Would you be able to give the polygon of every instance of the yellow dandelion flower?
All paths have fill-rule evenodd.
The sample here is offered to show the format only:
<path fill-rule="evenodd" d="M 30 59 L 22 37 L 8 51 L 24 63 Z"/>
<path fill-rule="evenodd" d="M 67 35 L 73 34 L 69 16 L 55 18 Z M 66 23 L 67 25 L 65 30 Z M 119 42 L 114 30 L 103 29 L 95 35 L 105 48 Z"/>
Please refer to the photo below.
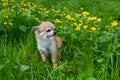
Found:
<path fill-rule="evenodd" d="M 65 22 L 68 23 L 68 21 Z"/>
<path fill-rule="evenodd" d="M 54 13 L 56 11 L 53 7 L 52 10 Z"/>
<path fill-rule="evenodd" d="M 12 2 L 15 2 L 15 0 L 12 0 Z"/>
<path fill-rule="evenodd" d="M 8 23 L 6 21 L 2 24 L 4 25 L 7 25 Z"/>
<path fill-rule="evenodd" d="M 35 8 L 39 6 L 36 4 L 33 5 Z"/>
<path fill-rule="evenodd" d="M 81 25 L 83 24 L 77 24 L 75 30 L 80 30 L 81 29 Z"/>
<path fill-rule="evenodd" d="M 11 9 L 11 12 L 15 11 L 13 10 L 15 9 Z"/>
<path fill-rule="evenodd" d="M 23 1 L 22 3 L 21 1 L 21 5 L 24 5 Z"/>
<path fill-rule="evenodd" d="M 63 16 L 63 14 L 60 14 L 60 16 Z"/>
<path fill-rule="evenodd" d="M 50 11 L 45 11 L 44 14 L 48 14 L 49 12 Z"/>
<path fill-rule="evenodd" d="M 83 24 L 83 21 L 81 20 L 79 20 L 80 24 Z"/>
<path fill-rule="evenodd" d="M 95 17 L 92 17 L 92 20 L 96 20 L 97 19 L 96 15 Z"/>
<path fill-rule="evenodd" d="M 117 26 L 118 25 L 118 21 L 114 21 L 110 24 L 113 26 Z"/>
<path fill-rule="evenodd" d="M 42 8 L 43 11 L 47 11 L 47 8 Z"/>
<path fill-rule="evenodd" d="M 40 22 L 39 18 L 35 17 L 34 20 L 37 20 L 35 21 Z"/>
<path fill-rule="evenodd" d="M 59 28 L 63 28 L 63 26 L 59 26 Z"/>
<path fill-rule="evenodd" d="M 40 8 L 37 9 L 42 10 L 44 9 L 40 7 Z"/>
<path fill-rule="evenodd" d="M 4 15 L 6 12 L 6 10 L 5 9 L 1 9 L 1 11 Z"/>
<path fill-rule="evenodd" d="M 84 21 L 80 20 L 78 21 L 81 23 Z"/>
<path fill-rule="evenodd" d="M 68 20 L 76 20 L 73 18 L 69 15 L 68 14 L 65 18 Z"/>
<path fill-rule="evenodd" d="M 81 28 L 80 27 L 76 27 L 75 30 L 80 30 Z"/>
<path fill-rule="evenodd" d="M 78 26 L 82 26 L 82 23 L 79 23 Z"/>
<path fill-rule="evenodd" d="M 88 17 L 89 22 L 90 21 L 95 20 L 98 18 L 96 17 Z"/>
<path fill-rule="evenodd" d="M 8 3 L 3 3 L 3 6 L 6 7 L 8 6 Z"/>
<path fill-rule="evenodd" d="M 6 11 L 3 9 L 1 9 L 1 12 L 4 13 Z"/>
<path fill-rule="evenodd" d="M 80 10 L 77 11 L 80 12 Z"/>
<path fill-rule="evenodd" d="M 65 6 L 64 9 L 65 10 L 69 9 Z"/>
<path fill-rule="evenodd" d="M 4 15 L 4 16 L 2 17 L 7 18 L 9 17 Z"/>
<path fill-rule="evenodd" d="M 23 5 L 24 7 L 28 5 L 24 3 Z"/>
<path fill-rule="evenodd" d="M 70 15 L 66 15 L 66 19 L 69 19 L 71 16 Z"/>
<path fill-rule="evenodd" d="M 61 23 L 61 20 L 56 18 L 54 21 L 54 22 L 59 23 Z"/>
<path fill-rule="evenodd" d="M 66 14 L 63 14 L 64 17 Z"/>
<path fill-rule="evenodd" d="M 88 28 L 88 25 L 84 25 L 83 28 L 86 29 Z"/>
<path fill-rule="evenodd" d="M 92 31 L 96 31 L 96 27 L 92 27 L 90 28 Z"/>
<path fill-rule="evenodd" d="M 98 31 L 99 30 L 102 28 L 98 27 Z"/>
<path fill-rule="evenodd" d="M 105 28 L 108 29 L 109 27 L 110 26 L 106 25 Z"/>
<path fill-rule="evenodd" d="M 12 22 L 8 22 L 9 25 L 12 26 L 13 26 L 13 23 Z"/>
<path fill-rule="evenodd" d="M 75 20 L 75 19 L 71 17 L 70 20 Z"/>
<path fill-rule="evenodd" d="M 89 21 L 91 20 L 87 19 L 86 23 L 91 22 Z"/>
<path fill-rule="evenodd" d="M 28 9 L 25 8 L 20 8 L 19 11 L 24 11 Z"/>
<path fill-rule="evenodd" d="M 101 18 L 98 18 L 97 21 L 100 22 L 101 22 Z"/>
<path fill-rule="evenodd" d="M 25 0 L 21 0 L 21 2 L 25 2 Z"/>
<path fill-rule="evenodd" d="M 17 6 L 13 6 L 11 7 L 12 9 L 16 7 Z"/>
<path fill-rule="evenodd" d="M 85 9 L 81 7 L 80 9 L 82 10 Z"/>
<path fill-rule="evenodd" d="M 60 12 L 60 9 L 59 9 L 57 10 L 56 11 L 56 12 Z"/>
<path fill-rule="evenodd" d="M 36 17 L 33 19 L 38 20 L 40 19 Z"/>
<path fill-rule="evenodd" d="M 31 7 L 28 9 L 32 10 L 34 8 Z"/>
<path fill-rule="evenodd" d="M 31 2 L 28 2 L 27 5 L 28 6 L 30 7 L 31 6 Z"/>
<path fill-rule="evenodd" d="M 81 13 L 83 14 L 81 15 L 86 16 L 90 14 L 90 13 L 86 11 L 85 11 Z"/>
<path fill-rule="evenodd" d="M 72 25 L 71 23 L 71 26 L 77 26 L 77 23 L 75 21 Z"/>
<path fill-rule="evenodd" d="M 89 16 L 87 21 L 89 22 L 91 19 L 92 21 L 91 16 L 90 18 Z"/>
<path fill-rule="evenodd" d="M 31 11 L 28 11 L 28 14 L 31 14 Z"/>
<path fill-rule="evenodd" d="M 6 0 L 1 0 L 3 2 Z"/>

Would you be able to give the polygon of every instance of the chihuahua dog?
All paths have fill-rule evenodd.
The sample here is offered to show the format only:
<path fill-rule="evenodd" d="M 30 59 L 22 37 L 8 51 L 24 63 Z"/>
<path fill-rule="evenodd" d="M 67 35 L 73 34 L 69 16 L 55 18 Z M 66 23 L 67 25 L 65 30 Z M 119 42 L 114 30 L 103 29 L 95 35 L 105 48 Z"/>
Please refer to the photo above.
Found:
<path fill-rule="evenodd" d="M 62 44 L 62 41 L 60 37 L 56 36 L 55 28 L 54 24 L 53 24 L 50 22 L 44 21 L 46 22 L 42 22 L 39 26 L 33 26 L 34 31 L 35 29 L 35 34 L 37 45 L 38 50 L 41 56 L 42 60 L 42 61 L 46 62 L 45 61 L 48 56 L 50 56 L 53 64 L 53 68 L 55 68 L 57 65 L 58 58 L 60 57 L 60 54 L 57 49 L 60 48 L 61 48 Z"/>

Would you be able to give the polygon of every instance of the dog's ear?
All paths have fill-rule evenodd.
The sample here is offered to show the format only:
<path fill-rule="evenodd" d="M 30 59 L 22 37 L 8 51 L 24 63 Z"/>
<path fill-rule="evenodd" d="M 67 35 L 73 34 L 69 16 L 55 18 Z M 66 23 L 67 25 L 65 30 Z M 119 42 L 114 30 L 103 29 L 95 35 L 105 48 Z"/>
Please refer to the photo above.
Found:
<path fill-rule="evenodd" d="M 34 26 L 31 28 L 35 31 L 39 29 L 39 27 L 38 26 Z"/>

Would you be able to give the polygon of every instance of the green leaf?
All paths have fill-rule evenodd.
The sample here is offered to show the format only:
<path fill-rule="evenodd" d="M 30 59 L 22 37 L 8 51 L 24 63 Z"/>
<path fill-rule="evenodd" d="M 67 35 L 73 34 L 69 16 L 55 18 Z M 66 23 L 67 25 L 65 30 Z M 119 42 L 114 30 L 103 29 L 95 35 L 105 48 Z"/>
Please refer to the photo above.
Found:
<path fill-rule="evenodd" d="M 96 61 L 100 63 L 104 61 L 104 58 L 101 58 Z"/>
<path fill-rule="evenodd" d="M 0 64 L 0 69 L 1 71 L 4 67 L 4 65 Z"/>
<path fill-rule="evenodd" d="M 0 26 L 0 31 L 4 31 L 4 27 L 2 26 Z"/>
<path fill-rule="evenodd" d="M 22 25 L 20 25 L 19 28 L 21 31 L 26 32 L 26 26 Z"/>
<path fill-rule="evenodd" d="M 86 80 L 97 80 L 95 78 L 91 77 L 90 77 Z"/>
<path fill-rule="evenodd" d="M 3 15 L 0 11 L 0 25 L 2 23 Z"/>

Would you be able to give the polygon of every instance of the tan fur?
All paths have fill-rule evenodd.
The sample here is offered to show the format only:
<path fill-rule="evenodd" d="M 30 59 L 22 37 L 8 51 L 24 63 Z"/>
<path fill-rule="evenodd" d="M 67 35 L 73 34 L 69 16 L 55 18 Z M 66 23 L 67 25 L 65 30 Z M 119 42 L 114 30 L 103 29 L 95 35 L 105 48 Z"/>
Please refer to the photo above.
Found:
<path fill-rule="evenodd" d="M 57 48 L 61 48 L 62 44 L 62 39 L 59 37 L 53 34 L 56 32 L 54 30 L 55 26 L 50 22 L 43 22 L 38 26 L 34 26 L 33 28 L 35 31 L 35 33 L 37 44 L 38 49 L 41 55 L 42 61 L 45 61 L 48 55 L 50 55 L 52 60 L 53 65 L 54 69 L 57 65 L 58 58 L 60 57 L 60 53 L 58 52 Z M 48 28 L 50 31 L 51 32 L 47 32 Z"/>
<path fill-rule="evenodd" d="M 56 47 L 57 46 L 59 48 L 61 48 L 62 44 L 62 40 L 61 37 L 55 36 Z"/>

